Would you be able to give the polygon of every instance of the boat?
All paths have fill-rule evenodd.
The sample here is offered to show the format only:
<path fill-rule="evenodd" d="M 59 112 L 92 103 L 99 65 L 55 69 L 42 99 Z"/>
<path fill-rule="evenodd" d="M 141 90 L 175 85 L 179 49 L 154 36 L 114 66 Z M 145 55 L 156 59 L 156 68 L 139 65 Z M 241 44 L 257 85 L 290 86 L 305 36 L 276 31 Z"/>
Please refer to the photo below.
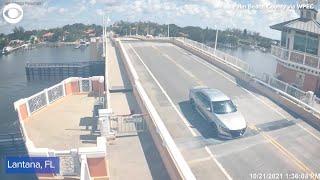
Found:
<path fill-rule="evenodd" d="M 79 48 L 88 46 L 87 42 L 81 39 L 79 43 L 80 44 L 78 44 L 73 48 L 78 49 L 79 49 Z"/>
<path fill-rule="evenodd" d="M 11 52 L 11 50 L 12 52 L 14 48 L 10 46 L 7 46 L 3 48 L 2 53 L 3 54 L 7 54 Z"/>

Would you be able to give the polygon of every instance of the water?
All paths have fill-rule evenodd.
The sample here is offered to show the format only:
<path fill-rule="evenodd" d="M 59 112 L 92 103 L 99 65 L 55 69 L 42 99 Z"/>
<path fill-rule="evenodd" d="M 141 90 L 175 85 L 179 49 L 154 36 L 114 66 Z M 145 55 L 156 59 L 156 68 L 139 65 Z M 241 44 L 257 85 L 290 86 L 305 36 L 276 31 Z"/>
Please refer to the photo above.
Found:
<path fill-rule="evenodd" d="M 17 121 L 18 117 L 14 109 L 13 102 L 19 99 L 23 98 L 28 97 L 56 83 L 57 82 L 27 82 L 25 72 L 25 64 L 28 62 L 74 62 L 78 61 L 101 60 L 98 56 L 99 53 L 95 47 L 91 45 L 84 49 L 74 49 L 73 46 L 67 46 L 55 48 L 43 47 L 30 50 L 26 51 L 22 50 L 15 52 L 5 56 L 0 56 L 0 124 L 0 134 L 11 132 L 15 131 L 17 126 Z"/>
<path fill-rule="evenodd" d="M 219 50 L 221 50 L 229 54 L 237 57 L 244 61 L 246 61 L 250 66 L 254 68 L 256 72 L 262 72 L 274 75 L 276 71 L 276 67 L 277 63 L 275 59 L 270 53 L 271 52 L 266 53 L 256 50 L 251 50 L 246 48 L 240 47 L 236 49 L 219 48 Z"/>

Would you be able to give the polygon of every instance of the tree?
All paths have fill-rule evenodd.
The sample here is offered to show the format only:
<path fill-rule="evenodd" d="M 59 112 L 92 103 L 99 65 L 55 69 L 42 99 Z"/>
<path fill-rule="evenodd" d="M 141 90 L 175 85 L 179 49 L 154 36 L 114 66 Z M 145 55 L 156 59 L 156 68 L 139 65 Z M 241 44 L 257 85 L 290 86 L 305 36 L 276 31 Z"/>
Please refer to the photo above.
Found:
<path fill-rule="evenodd" d="M 24 35 L 25 31 L 23 27 L 16 27 L 13 29 L 13 33 L 10 39 L 11 40 L 17 39 L 22 40 L 26 39 L 24 37 Z"/>
<path fill-rule="evenodd" d="M 243 35 L 246 37 L 248 33 L 246 28 L 245 30 L 244 28 L 243 33 Z"/>

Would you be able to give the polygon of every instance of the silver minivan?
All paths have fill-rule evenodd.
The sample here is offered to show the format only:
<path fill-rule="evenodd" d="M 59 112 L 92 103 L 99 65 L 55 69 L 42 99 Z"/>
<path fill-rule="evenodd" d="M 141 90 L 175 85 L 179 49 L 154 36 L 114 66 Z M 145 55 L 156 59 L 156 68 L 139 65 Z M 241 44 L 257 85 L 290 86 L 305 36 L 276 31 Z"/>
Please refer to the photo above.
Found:
<path fill-rule="evenodd" d="M 245 132 L 247 125 L 245 120 L 242 114 L 238 110 L 230 98 L 220 91 L 219 90 L 206 87 L 202 86 L 198 86 L 190 89 L 189 96 L 191 105 L 207 120 L 213 123 L 215 129 L 216 128 L 219 136 L 225 137 L 229 137 L 233 138 L 243 136 Z"/>

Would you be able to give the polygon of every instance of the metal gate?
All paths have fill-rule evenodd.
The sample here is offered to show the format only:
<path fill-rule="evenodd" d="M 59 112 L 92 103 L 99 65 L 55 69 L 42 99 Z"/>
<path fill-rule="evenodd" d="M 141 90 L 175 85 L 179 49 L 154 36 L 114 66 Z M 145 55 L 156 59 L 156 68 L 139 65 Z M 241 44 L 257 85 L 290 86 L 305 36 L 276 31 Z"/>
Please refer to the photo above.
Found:
<path fill-rule="evenodd" d="M 116 137 L 127 136 L 138 135 L 138 133 L 146 131 L 147 127 L 145 121 L 145 120 L 142 114 L 132 114 L 134 115 L 124 116 L 111 116 L 109 120 L 110 124 L 110 130 L 114 132 L 115 132 Z"/>

